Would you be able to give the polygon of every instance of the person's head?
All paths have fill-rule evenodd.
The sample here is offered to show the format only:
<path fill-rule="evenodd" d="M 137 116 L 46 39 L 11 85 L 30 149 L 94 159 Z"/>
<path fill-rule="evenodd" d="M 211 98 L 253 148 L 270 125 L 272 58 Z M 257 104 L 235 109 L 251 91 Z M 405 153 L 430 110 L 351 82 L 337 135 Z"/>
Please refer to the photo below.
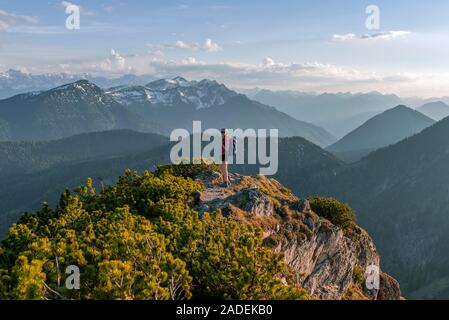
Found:
<path fill-rule="evenodd" d="M 226 128 L 222 128 L 221 131 L 222 136 L 226 136 L 227 134 L 227 129 Z"/>

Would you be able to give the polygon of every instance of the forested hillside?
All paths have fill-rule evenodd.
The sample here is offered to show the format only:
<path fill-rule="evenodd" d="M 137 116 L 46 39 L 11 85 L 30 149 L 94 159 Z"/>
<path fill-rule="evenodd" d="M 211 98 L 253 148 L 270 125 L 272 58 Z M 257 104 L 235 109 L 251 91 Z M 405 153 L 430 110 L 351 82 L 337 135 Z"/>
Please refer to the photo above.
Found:
<path fill-rule="evenodd" d="M 0 299 L 90 299 L 177 300 L 204 298 L 256 300 L 261 299 L 397 299 L 401 298 L 399 285 L 394 279 L 381 272 L 381 288 L 369 289 L 364 285 L 364 278 L 368 265 L 379 265 L 379 257 L 369 236 L 355 224 L 352 208 L 333 199 L 312 198 L 310 202 L 298 199 L 279 183 L 261 176 L 256 178 L 232 175 L 233 188 L 220 188 L 221 177 L 216 166 L 203 164 L 160 167 L 155 173 L 145 172 L 140 175 L 129 170 L 114 185 L 95 191 L 92 179 L 72 192 L 67 190 L 61 194 L 58 206 L 52 207 L 45 204 L 35 213 L 24 215 L 10 230 L 0 246 Z M 65 283 L 65 270 L 74 266 L 80 270 L 80 290 L 72 290 Z"/>

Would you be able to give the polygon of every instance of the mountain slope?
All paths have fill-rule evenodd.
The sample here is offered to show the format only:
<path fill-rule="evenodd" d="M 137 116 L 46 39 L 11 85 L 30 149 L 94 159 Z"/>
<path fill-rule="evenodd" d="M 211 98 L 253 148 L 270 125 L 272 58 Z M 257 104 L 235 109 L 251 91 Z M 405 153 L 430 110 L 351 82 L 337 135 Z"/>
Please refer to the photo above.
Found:
<path fill-rule="evenodd" d="M 117 129 L 131 128 L 142 131 L 150 131 L 156 126 L 148 120 L 143 121 L 136 115 L 130 112 L 103 92 L 103 90 L 88 81 L 83 80 L 47 91 L 24 94 L 0 101 L 0 118 L 8 124 L 7 133 L 11 141 L 28 140 L 47 140 L 56 139 L 87 132 L 101 131 Z"/>
<path fill-rule="evenodd" d="M 119 175 L 129 168 L 140 171 L 149 170 L 155 170 L 158 165 L 170 162 L 170 146 L 166 146 L 152 148 L 148 147 L 145 152 L 123 156 L 111 157 L 110 155 L 84 161 L 67 162 L 62 165 L 57 165 L 46 168 L 40 171 L 27 170 L 31 173 L 26 173 L 4 176 L 0 185 L 0 237 L 4 235 L 9 226 L 24 212 L 36 210 L 45 202 L 56 205 L 58 201 L 58 193 L 66 188 L 73 189 L 85 182 L 86 177 L 91 177 L 95 180 L 97 188 L 100 188 L 102 183 L 107 185 L 115 182 Z"/>
<path fill-rule="evenodd" d="M 413 135 L 421 131 L 425 128 L 435 123 L 435 121 L 420 113 L 404 106 L 398 106 L 372 118 L 331 146 L 327 148 L 331 152 L 347 152 L 361 150 L 373 150 L 393 144 L 405 138 Z"/>
<path fill-rule="evenodd" d="M 274 109 L 250 100 L 245 96 L 237 96 L 230 99 L 221 107 L 215 107 L 199 110 L 198 115 L 199 119 L 203 121 L 206 127 L 219 128 L 225 127 L 230 128 L 235 128 L 274 129 L 278 129 L 281 137 L 287 137 L 298 136 L 306 139 L 320 146 L 326 146 L 336 139 L 329 133 L 323 129 L 315 125 L 294 119 L 289 116 Z"/>
<path fill-rule="evenodd" d="M 338 139 L 340 139 L 362 125 L 363 124 L 370 119 L 380 113 L 379 111 L 370 111 L 366 112 L 359 113 L 346 117 L 333 119 L 325 121 L 319 122 L 316 124 L 328 131 L 332 134 Z"/>
<path fill-rule="evenodd" d="M 114 130 L 116 131 L 99 132 L 82 134 L 59 140 L 38 142 L 0 142 L 0 177 L 13 176 L 20 174 L 27 174 L 44 170 L 56 166 L 61 166 L 75 163 L 83 161 L 90 161 L 96 159 L 104 159 L 139 153 L 157 147 L 168 144 L 168 138 L 154 134 L 148 133 L 140 133 L 128 130 Z"/>
<path fill-rule="evenodd" d="M 145 86 L 112 88 L 106 91 L 114 99 L 120 102 L 129 110 L 142 116 L 157 120 L 160 125 L 165 128 L 165 134 L 169 134 L 173 129 L 180 128 L 191 130 L 193 120 L 199 120 L 203 122 L 203 128 L 228 128 L 279 129 L 281 136 L 300 136 L 322 146 L 326 146 L 336 141 L 330 133 L 319 127 L 302 121 L 297 120 L 273 108 L 254 101 L 229 89 L 222 84 L 209 80 L 189 81 L 179 77 L 170 80 L 163 79 L 152 82 Z"/>
<path fill-rule="evenodd" d="M 449 116 L 449 105 L 443 102 L 439 101 L 438 102 L 434 102 L 428 103 L 416 109 L 416 110 L 429 117 L 437 121 L 441 120 Z"/>
<path fill-rule="evenodd" d="M 438 298 L 447 299 L 449 295 L 449 259 L 447 255 L 449 239 L 449 191 L 448 187 L 449 175 L 449 119 L 445 119 L 417 134 L 389 147 L 376 151 L 354 165 L 339 168 L 334 175 L 330 175 L 326 178 L 321 177 L 320 181 L 322 185 L 310 184 L 311 188 L 305 194 L 322 194 L 336 196 L 341 200 L 350 202 L 358 213 L 359 223 L 369 231 L 377 244 L 384 262 L 384 268 L 400 280 L 407 298 Z"/>
<path fill-rule="evenodd" d="M 322 176 L 326 177 L 333 174 L 345 164 L 335 157 L 332 153 L 328 152 L 304 139 L 299 137 L 285 138 L 279 140 L 278 153 L 278 171 L 274 177 L 299 196 L 305 196 L 304 189 L 313 189 L 312 184 L 319 183 Z M 231 166 L 231 170 L 246 175 L 255 175 L 259 173 L 260 164 L 254 165 L 235 165 Z"/>
<path fill-rule="evenodd" d="M 13 141 L 30 140 L 48 140 L 57 139 L 81 133 L 119 129 L 131 129 L 144 132 L 155 132 L 169 135 L 173 129 L 183 128 L 191 130 L 193 120 L 200 120 L 204 122 L 204 128 L 220 128 L 224 126 L 230 128 L 279 129 L 281 136 L 301 136 L 321 146 L 326 146 L 336 141 L 332 135 L 320 127 L 294 119 L 272 108 L 253 101 L 227 88 L 223 85 L 211 80 L 191 81 L 178 77 L 170 80 L 163 79 L 151 82 L 144 86 L 122 86 L 109 89 L 105 92 L 93 83 L 83 80 L 46 91 L 23 94 L 4 100 L 0 100 L 0 139 Z"/>
<path fill-rule="evenodd" d="M 9 132 L 10 132 L 8 123 L 4 120 L 0 119 L 0 141 L 6 141 L 10 139 Z"/>

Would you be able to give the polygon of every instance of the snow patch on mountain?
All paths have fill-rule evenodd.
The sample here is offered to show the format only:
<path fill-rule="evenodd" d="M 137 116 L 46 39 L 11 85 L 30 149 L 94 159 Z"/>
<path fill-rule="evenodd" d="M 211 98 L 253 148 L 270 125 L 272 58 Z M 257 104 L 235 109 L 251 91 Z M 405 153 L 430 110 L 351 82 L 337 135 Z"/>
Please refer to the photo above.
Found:
<path fill-rule="evenodd" d="M 76 82 L 60 86 L 52 90 L 46 91 L 40 93 L 36 93 L 36 95 L 44 95 L 46 98 L 59 105 L 63 105 L 76 103 L 83 102 L 91 104 L 96 104 L 98 103 L 102 105 L 108 106 L 112 104 L 117 104 L 117 102 L 108 95 L 100 88 L 96 85 L 86 80 L 81 80 Z"/>
<path fill-rule="evenodd" d="M 197 110 L 225 104 L 227 100 L 239 94 L 214 81 L 209 80 L 195 81 L 188 81 L 180 76 L 173 79 L 162 79 L 151 82 L 144 86 L 134 86 L 130 87 L 122 86 L 109 89 L 106 92 L 118 102 L 124 105 L 143 104 L 170 106 L 176 106 L 182 104 L 192 106 Z"/>
<path fill-rule="evenodd" d="M 111 79 L 86 73 L 80 74 L 53 73 L 43 74 L 33 74 L 11 69 L 6 71 L 0 72 L 0 99 L 8 98 L 14 95 L 21 94 L 32 91 L 39 91 L 50 90 L 56 87 L 84 79 L 96 84 L 97 85 L 102 88 L 107 88 L 122 85 L 142 85 L 154 79 L 154 77 L 150 75 L 135 75 L 129 74 L 116 78 Z"/>

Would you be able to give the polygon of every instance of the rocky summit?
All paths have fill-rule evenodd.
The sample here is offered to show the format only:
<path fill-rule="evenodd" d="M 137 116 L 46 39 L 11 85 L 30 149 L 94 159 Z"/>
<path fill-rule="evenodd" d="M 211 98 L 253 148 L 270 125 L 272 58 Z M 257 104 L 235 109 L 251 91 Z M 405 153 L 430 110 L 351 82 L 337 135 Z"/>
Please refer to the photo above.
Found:
<path fill-rule="evenodd" d="M 206 190 L 197 193 L 194 207 L 201 215 L 206 212 L 221 211 L 223 215 L 232 215 L 238 220 L 262 228 L 265 245 L 269 246 L 277 253 L 281 253 L 290 270 L 294 274 L 297 284 L 307 290 L 311 296 L 327 300 L 397 300 L 401 299 L 400 284 L 394 279 L 381 271 L 379 275 L 379 285 L 369 290 L 366 284 L 367 271 L 371 266 L 380 266 L 380 258 L 373 241 L 367 232 L 354 223 L 344 226 L 338 226 L 313 211 L 310 201 L 298 198 L 276 181 L 263 176 L 253 177 L 231 174 L 231 187 L 223 187 L 221 183 L 221 175 L 216 172 L 198 174 L 195 178 L 203 182 Z"/>

